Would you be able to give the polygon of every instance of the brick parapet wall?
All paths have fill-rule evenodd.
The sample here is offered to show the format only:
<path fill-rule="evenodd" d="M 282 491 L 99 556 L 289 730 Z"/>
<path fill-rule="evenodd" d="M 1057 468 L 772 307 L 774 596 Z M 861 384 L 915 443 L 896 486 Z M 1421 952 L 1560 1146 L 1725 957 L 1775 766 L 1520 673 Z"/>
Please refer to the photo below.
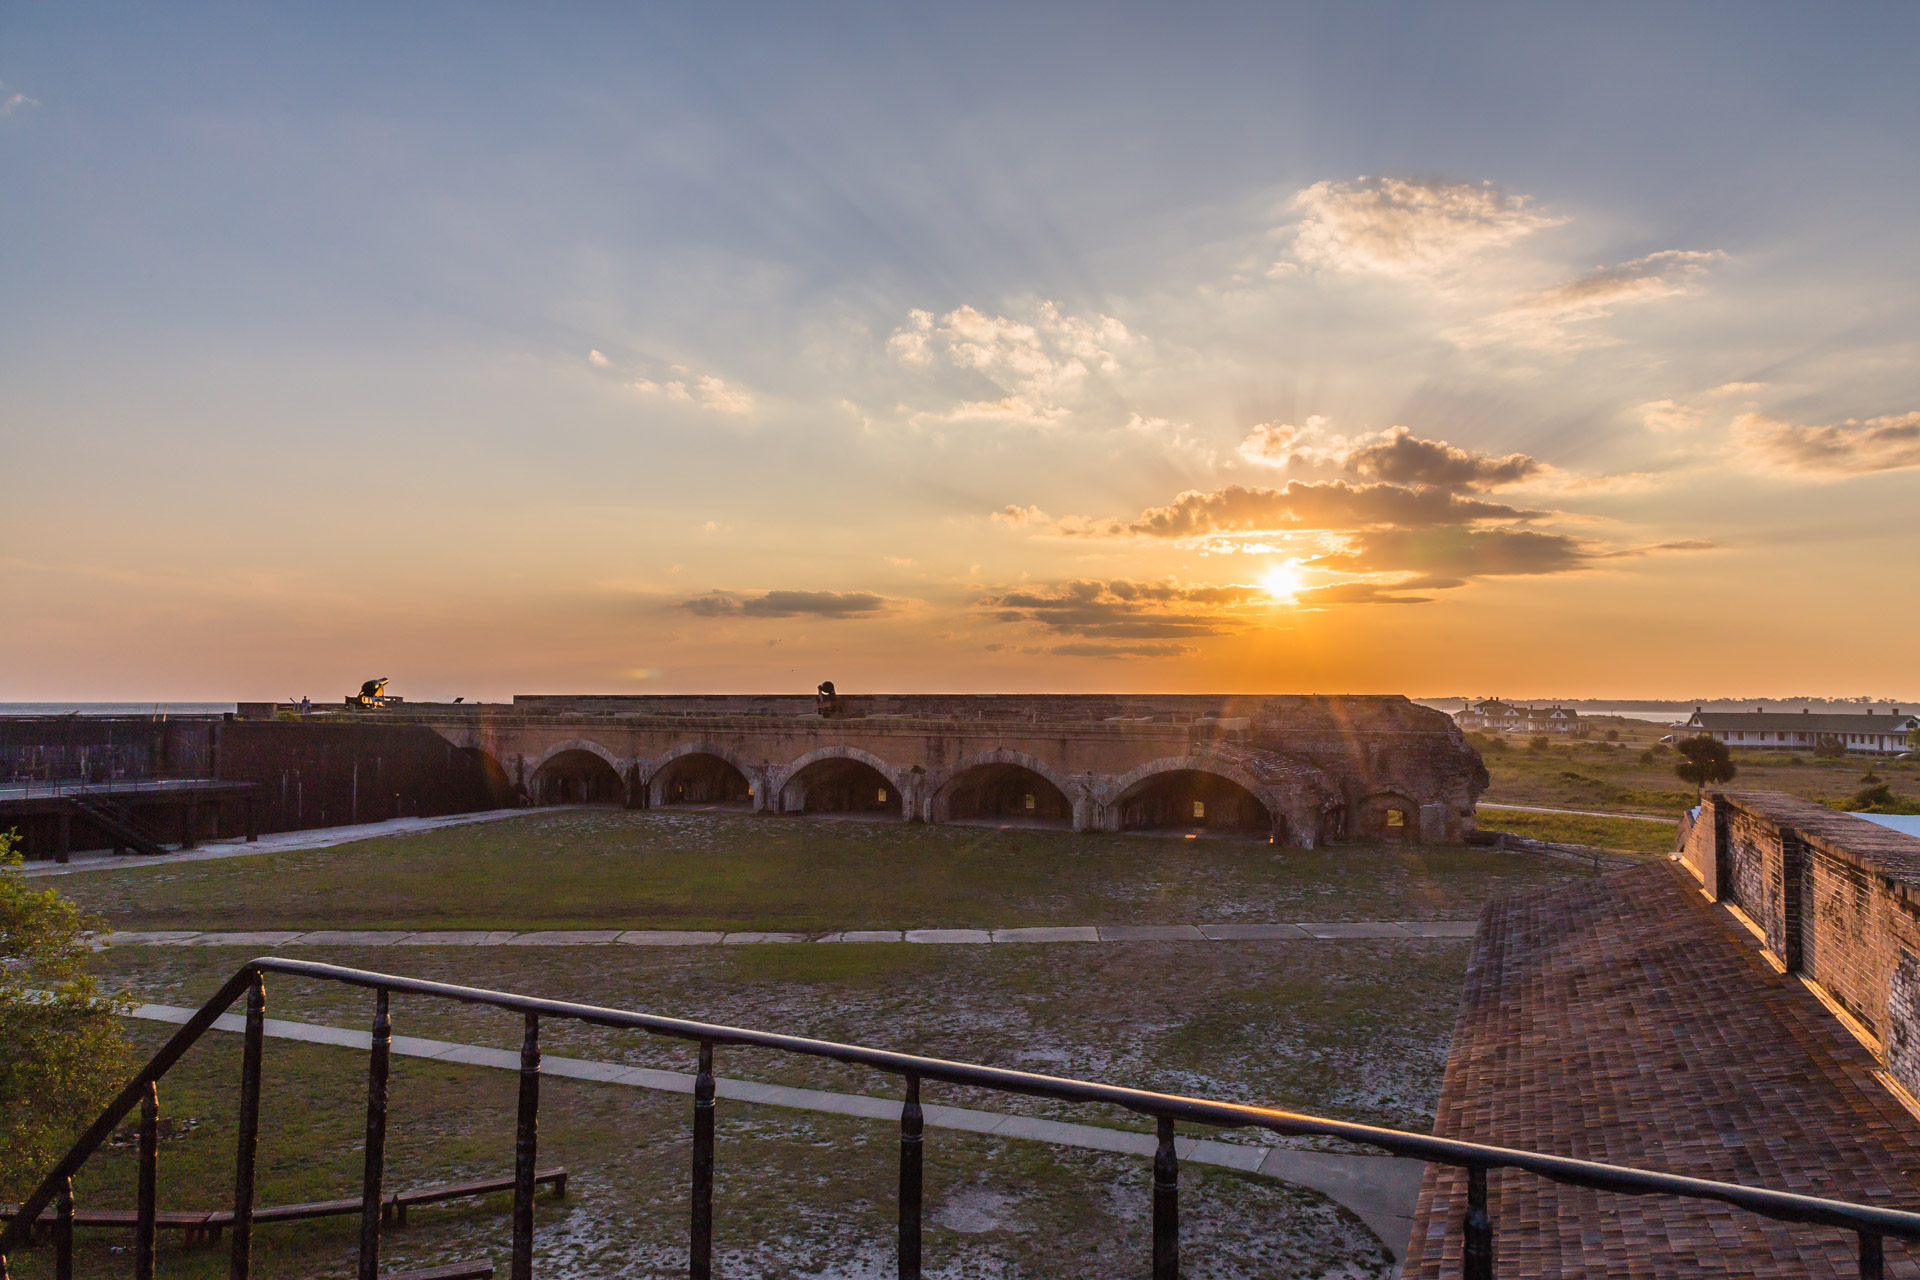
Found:
<path fill-rule="evenodd" d="M 1769 951 L 1782 968 L 1806 978 L 1877 1040 L 1889 1071 L 1908 1091 L 1920 1095 L 1920 839 L 1779 792 L 1709 792 L 1679 857 L 1710 895 L 1740 909 L 1760 928 Z"/>

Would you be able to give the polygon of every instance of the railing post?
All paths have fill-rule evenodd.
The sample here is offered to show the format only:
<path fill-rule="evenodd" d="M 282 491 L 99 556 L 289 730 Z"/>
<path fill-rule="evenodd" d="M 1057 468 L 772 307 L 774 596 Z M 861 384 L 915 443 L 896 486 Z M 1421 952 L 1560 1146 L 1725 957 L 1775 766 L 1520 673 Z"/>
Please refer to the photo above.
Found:
<path fill-rule="evenodd" d="M 391 1042 L 390 999 L 388 989 L 377 988 L 368 1081 L 368 1101 L 365 1132 L 362 1213 L 357 1280 L 378 1280 L 378 1262 L 383 1198 L 384 1144 L 387 1116 Z"/>
<path fill-rule="evenodd" d="M 1468 1208 L 1463 1221 L 1463 1249 L 1462 1280 L 1492 1280 L 1493 1269 L 1491 1220 L 1487 1210 L 1487 1169 L 1480 1165 L 1468 1165 Z"/>
<path fill-rule="evenodd" d="M 55 1247 L 55 1280 L 73 1280 L 73 1249 L 74 1201 L 71 1177 L 62 1180 L 57 1199 L 54 1243 Z"/>
<path fill-rule="evenodd" d="M 1178 1165 L 1174 1143 L 1174 1121 L 1169 1117 L 1163 1116 L 1158 1118 L 1158 1144 L 1153 1164 L 1152 1229 L 1152 1280 L 1177 1280 L 1179 1272 L 1178 1217 Z"/>
<path fill-rule="evenodd" d="M 701 1040 L 695 1086 L 689 1280 L 711 1280 L 712 1228 L 712 1203 L 714 1164 L 714 1106 L 713 1043 Z"/>
<path fill-rule="evenodd" d="M 247 998 L 234 1195 L 230 1267 L 230 1280 L 248 1280 L 250 1269 L 250 1242 L 255 1192 L 259 1110 L 264 1033 L 264 992 L 263 975 L 256 971 L 253 975 Z"/>
<path fill-rule="evenodd" d="M 1859 1275 L 1862 1280 L 1884 1280 L 1884 1263 L 1883 1238 L 1879 1234 L 1863 1231 L 1859 1235 Z"/>
<path fill-rule="evenodd" d="M 157 1083 L 149 1080 L 141 1097 L 141 1113 L 138 1141 L 139 1162 L 134 1267 L 136 1280 L 153 1280 L 155 1273 L 155 1255 L 157 1212 L 157 1162 L 158 1116 Z"/>
<path fill-rule="evenodd" d="M 898 1222 L 898 1280 L 920 1280 L 922 1263 L 921 1250 L 923 1186 L 923 1141 L 924 1119 L 920 1098 L 920 1077 L 915 1074 L 906 1074 L 906 1091 L 901 1116 Z"/>
<path fill-rule="evenodd" d="M 537 1147 L 537 1119 L 540 1085 L 539 1016 L 529 1012 L 526 1016 L 521 1055 L 515 1153 L 515 1175 L 513 1217 L 513 1235 L 510 1274 L 511 1280 L 531 1280 Z"/>

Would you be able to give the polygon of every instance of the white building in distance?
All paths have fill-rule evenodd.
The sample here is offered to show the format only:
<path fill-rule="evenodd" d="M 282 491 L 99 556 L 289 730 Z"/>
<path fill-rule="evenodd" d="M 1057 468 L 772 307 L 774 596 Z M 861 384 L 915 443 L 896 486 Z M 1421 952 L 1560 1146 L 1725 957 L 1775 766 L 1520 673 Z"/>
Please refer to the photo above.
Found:
<path fill-rule="evenodd" d="M 1769 712 L 1757 707 L 1753 712 L 1708 712 L 1698 709 L 1681 727 L 1692 736 L 1708 735 L 1733 747 L 1789 750 L 1811 752 L 1828 741 L 1836 741 L 1849 752 L 1890 755 L 1911 750 L 1909 734 L 1920 726 L 1920 717 L 1894 708 L 1888 715 L 1839 713 Z"/>

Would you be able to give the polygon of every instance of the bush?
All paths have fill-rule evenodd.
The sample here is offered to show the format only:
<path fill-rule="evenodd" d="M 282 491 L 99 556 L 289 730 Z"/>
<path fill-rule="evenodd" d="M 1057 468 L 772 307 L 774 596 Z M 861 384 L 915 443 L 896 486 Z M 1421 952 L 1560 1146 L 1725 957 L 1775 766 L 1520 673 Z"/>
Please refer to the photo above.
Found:
<path fill-rule="evenodd" d="M 1804 760 L 1797 755 L 1788 756 L 1787 763 L 1790 766 L 1796 767 L 1804 765 Z"/>
<path fill-rule="evenodd" d="M 1882 783 L 1883 779 L 1870 769 L 1867 773 L 1863 775 L 1859 778 L 1859 782 L 1870 787 Z"/>
<path fill-rule="evenodd" d="M 1618 729 L 1610 728 L 1605 732 L 1605 739 L 1609 742 L 1618 742 L 1620 735 Z"/>
<path fill-rule="evenodd" d="M 1894 808 L 1900 803 L 1886 784 L 1878 781 L 1877 785 L 1864 787 L 1855 793 L 1848 802 L 1850 811 L 1874 811 Z"/>
<path fill-rule="evenodd" d="M 1543 754 L 1549 749 L 1550 739 L 1544 735 L 1536 735 L 1529 740 L 1528 747 L 1529 752 Z"/>
<path fill-rule="evenodd" d="M 130 1076 L 128 1043 L 116 1017 L 131 1006 L 124 997 L 101 995 L 93 976 L 85 972 L 90 932 L 101 925 L 52 890 L 32 891 L 21 874 L 15 832 L 0 833 L 0 1104 L 0 1199 L 17 1201 L 25 1197 Z"/>
<path fill-rule="evenodd" d="M 1675 775 L 1697 787 L 1733 780 L 1738 771 L 1724 742 L 1705 734 L 1683 740 L 1677 748 L 1683 759 L 1675 765 Z"/>
<path fill-rule="evenodd" d="M 1509 745 L 1503 736 L 1479 731 L 1475 731 L 1465 734 L 1468 745 L 1483 753 L 1492 752 L 1504 752 L 1509 749 Z"/>
<path fill-rule="evenodd" d="M 1840 737 L 1835 734 L 1821 734 L 1818 739 L 1813 754 L 1818 759 L 1843 759 L 1847 753 L 1846 748 Z"/>
<path fill-rule="evenodd" d="M 1654 764 L 1656 759 L 1655 753 L 1652 749 L 1642 750 L 1637 762 L 1642 765 L 1650 765 Z"/>

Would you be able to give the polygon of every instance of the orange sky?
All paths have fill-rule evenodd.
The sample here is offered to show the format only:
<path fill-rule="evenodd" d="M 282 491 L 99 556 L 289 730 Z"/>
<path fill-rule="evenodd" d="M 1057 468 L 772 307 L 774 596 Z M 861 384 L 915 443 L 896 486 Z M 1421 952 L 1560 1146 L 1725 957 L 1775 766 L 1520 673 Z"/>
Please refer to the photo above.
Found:
<path fill-rule="evenodd" d="M 375 674 L 412 699 L 576 691 L 811 690 L 1327 690 L 1615 697 L 1912 696 L 1920 420 L 1910 138 L 1915 83 L 1887 41 L 1791 13 L 1740 48 L 1704 19 L 1547 14 L 1492 24 L 1412 16 L 1391 37 L 1340 11 L 1237 14 L 1209 23 L 1027 21 L 1009 45 L 996 19 L 713 23 L 697 15 L 586 28 L 502 13 L 451 38 L 429 15 L 396 15 L 376 48 L 312 15 L 261 13 L 221 25 L 139 20 L 107 33 L 65 13 L 0 16 L 0 164 L 7 166 L 0 414 L 0 700 L 335 699 Z M 1780 87 L 1844 53 L 1849 93 L 1811 104 Z"/>

